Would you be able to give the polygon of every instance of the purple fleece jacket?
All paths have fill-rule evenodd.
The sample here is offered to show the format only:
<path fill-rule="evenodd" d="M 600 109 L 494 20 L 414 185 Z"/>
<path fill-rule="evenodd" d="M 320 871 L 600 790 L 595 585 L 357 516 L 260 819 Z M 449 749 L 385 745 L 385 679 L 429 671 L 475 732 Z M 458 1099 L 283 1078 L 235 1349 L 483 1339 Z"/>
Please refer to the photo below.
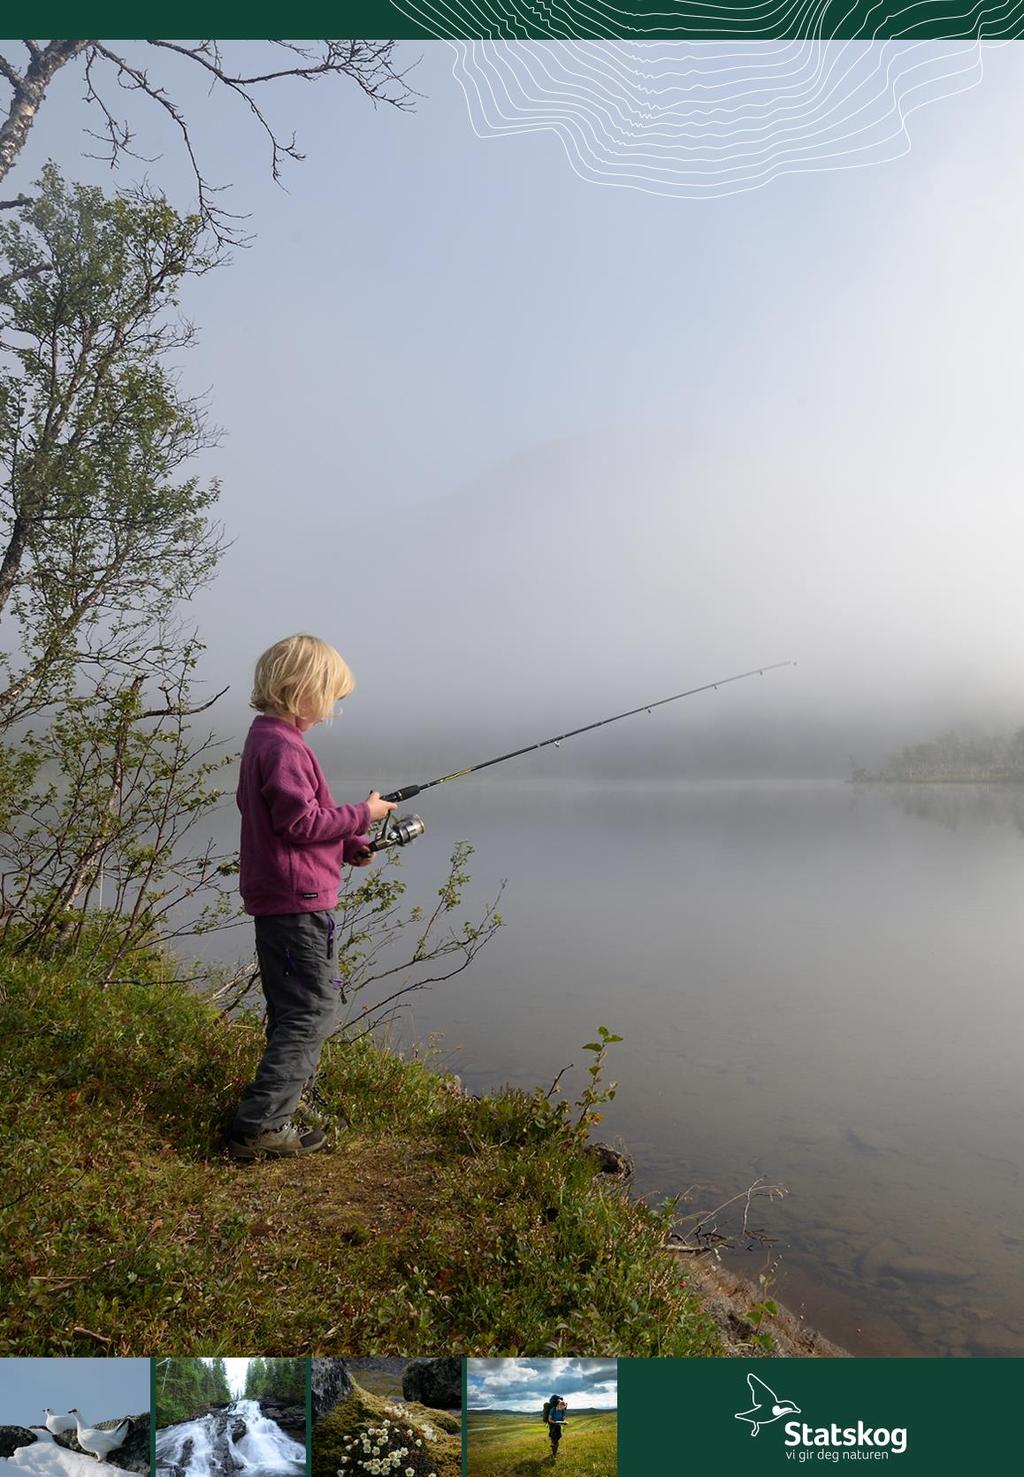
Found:
<path fill-rule="evenodd" d="M 337 905 L 341 865 L 368 843 L 369 804 L 335 805 L 319 762 L 300 731 L 286 720 L 263 714 L 253 720 L 243 750 L 236 798 L 241 815 L 240 868 L 239 886 L 245 911 L 252 915 L 292 914 L 334 909 Z"/>

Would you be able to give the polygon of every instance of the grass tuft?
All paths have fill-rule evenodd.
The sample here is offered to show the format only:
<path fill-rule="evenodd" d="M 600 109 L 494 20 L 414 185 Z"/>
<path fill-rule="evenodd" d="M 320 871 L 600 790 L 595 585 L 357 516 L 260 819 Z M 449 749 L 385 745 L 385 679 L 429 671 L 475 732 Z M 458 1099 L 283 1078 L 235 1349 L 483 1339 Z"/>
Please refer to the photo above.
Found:
<path fill-rule="evenodd" d="M 29 1355 L 148 1354 L 162 1349 L 224 1355 L 253 1346 L 268 1355 L 375 1353 L 560 1354 L 701 1355 L 721 1352 L 713 1323 L 660 1246 L 665 1230 L 658 1217 L 601 1175 L 542 1095 L 507 1090 L 476 1101 L 421 1060 L 406 1060 L 366 1041 L 325 1051 L 321 1090 L 352 1127 L 324 1154 L 292 1161 L 239 1166 L 222 1151 L 222 1132 L 260 1054 L 263 1036 L 257 1020 L 229 1021 L 184 986 L 150 983 L 102 985 L 82 978 L 71 962 L 5 958 L 0 1015 L 5 1051 L 0 1076 L 0 1114 L 7 1128 L 0 1159 L 0 1353 Z"/>

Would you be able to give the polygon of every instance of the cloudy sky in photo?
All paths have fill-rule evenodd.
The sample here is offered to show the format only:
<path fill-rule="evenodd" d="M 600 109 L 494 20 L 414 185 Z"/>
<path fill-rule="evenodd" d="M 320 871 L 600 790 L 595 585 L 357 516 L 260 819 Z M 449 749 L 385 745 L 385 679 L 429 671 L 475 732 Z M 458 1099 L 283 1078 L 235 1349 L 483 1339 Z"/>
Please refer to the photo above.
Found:
<path fill-rule="evenodd" d="M 567 1401 L 569 1415 L 576 1408 L 617 1409 L 617 1384 L 615 1359 L 546 1358 L 526 1359 L 507 1358 L 502 1359 L 472 1359 L 468 1361 L 467 1398 L 469 1409 L 539 1411 L 550 1396 L 558 1394 Z"/>

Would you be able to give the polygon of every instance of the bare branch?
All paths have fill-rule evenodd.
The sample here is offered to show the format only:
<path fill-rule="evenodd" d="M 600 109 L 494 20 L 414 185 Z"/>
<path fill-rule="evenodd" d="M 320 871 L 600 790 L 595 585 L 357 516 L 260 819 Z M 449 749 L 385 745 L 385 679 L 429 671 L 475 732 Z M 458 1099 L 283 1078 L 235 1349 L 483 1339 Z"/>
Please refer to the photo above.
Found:
<path fill-rule="evenodd" d="M 37 278 L 51 270 L 46 264 L 16 271 L 0 276 L 0 293 L 18 282 Z"/>
<path fill-rule="evenodd" d="M 221 244 L 244 244 L 241 225 L 245 215 L 226 210 L 217 198 L 226 187 L 214 184 L 204 175 L 194 144 L 188 115 L 166 86 L 151 78 L 147 67 L 109 40 L 26 42 L 31 63 L 22 75 L 8 58 L 0 55 L 0 74 L 13 89 L 7 119 L 0 123 L 0 180 L 10 170 L 24 143 L 55 71 L 78 57 L 84 58 L 85 100 L 100 113 L 102 125 L 98 132 L 87 129 L 86 134 L 104 145 L 101 157 L 114 168 L 122 157 L 145 159 L 135 148 L 135 130 L 104 94 L 100 74 L 106 66 L 113 69 L 113 83 L 123 91 L 144 96 L 160 108 L 176 128 L 189 161 L 201 215 Z M 416 97 L 407 80 L 411 66 L 400 70 L 395 61 L 394 40 L 323 40 L 303 44 L 276 39 L 266 43 L 287 55 L 287 63 L 248 75 L 226 65 L 216 40 L 192 42 L 148 38 L 135 44 L 202 69 L 216 87 L 226 90 L 246 108 L 268 144 L 271 175 L 279 183 L 284 162 L 304 158 L 293 135 L 277 131 L 255 96 L 255 89 L 290 78 L 313 83 L 325 77 L 342 77 L 354 82 L 374 105 L 383 104 L 407 112 Z"/>
<path fill-rule="evenodd" d="M 169 704 L 161 709 L 151 709 L 143 711 L 138 715 L 139 719 L 161 718 L 166 716 L 185 717 L 194 716 L 207 710 L 229 690 L 229 685 L 220 690 L 206 702 L 196 706 L 188 707 Z M 167 693 L 166 687 L 163 691 Z"/>
<path fill-rule="evenodd" d="M 737 1237 L 747 1241 L 749 1250 L 754 1244 L 765 1246 L 771 1242 L 764 1229 L 751 1227 L 749 1218 L 754 1200 L 763 1198 L 770 1202 L 782 1198 L 786 1193 L 785 1187 L 759 1178 L 744 1190 L 732 1196 L 710 1211 L 698 1213 L 693 1226 L 681 1236 L 678 1232 L 670 1232 L 665 1243 L 666 1249 L 681 1254 L 697 1254 L 709 1251 L 717 1251 L 722 1246 L 734 1246 Z M 723 1212 L 740 1202 L 744 1203 L 739 1233 L 723 1232 L 720 1228 L 720 1218 Z"/>
<path fill-rule="evenodd" d="M 13 89 L 17 92 L 22 86 L 24 79 L 4 57 L 0 54 L 0 73 L 10 84 Z"/>

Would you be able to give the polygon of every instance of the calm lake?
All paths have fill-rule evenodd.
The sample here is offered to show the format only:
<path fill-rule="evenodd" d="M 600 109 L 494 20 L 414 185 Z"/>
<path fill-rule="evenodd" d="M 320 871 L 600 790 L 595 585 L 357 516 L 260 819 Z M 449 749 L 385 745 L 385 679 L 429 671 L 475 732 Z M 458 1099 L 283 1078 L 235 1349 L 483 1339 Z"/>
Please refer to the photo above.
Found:
<path fill-rule="evenodd" d="M 754 1204 L 750 1223 L 764 1229 L 775 1245 L 733 1255 L 731 1263 L 754 1278 L 770 1258 L 779 1261 L 772 1292 L 843 1346 L 860 1355 L 1024 1355 L 1024 792 L 983 787 L 856 787 L 840 784 L 589 784 L 532 776 L 512 782 L 483 777 L 418 797 L 428 834 L 403 852 L 401 872 L 412 900 L 429 902 L 455 838 L 473 842 L 471 911 L 508 878 L 500 908 L 508 923 L 466 973 L 415 998 L 398 1031 L 405 1043 L 443 1032 L 442 1058 L 475 1091 L 504 1082 L 546 1085 L 571 1061 L 562 1087 L 575 1097 L 589 1057 L 578 1049 L 602 1024 L 626 1038 L 610 1052 L 609 1073 L 620 1086 L 599 1133 L 625 1142 L 637 1160 L 639 1189 L 658 1198 L 688 1190 L 691 1209 L 712 1209 L 759 1179 L 785 1187 L 784 1198 Z M 244 932 L 213 936 L 224 955 L 245 952 Z"/>

